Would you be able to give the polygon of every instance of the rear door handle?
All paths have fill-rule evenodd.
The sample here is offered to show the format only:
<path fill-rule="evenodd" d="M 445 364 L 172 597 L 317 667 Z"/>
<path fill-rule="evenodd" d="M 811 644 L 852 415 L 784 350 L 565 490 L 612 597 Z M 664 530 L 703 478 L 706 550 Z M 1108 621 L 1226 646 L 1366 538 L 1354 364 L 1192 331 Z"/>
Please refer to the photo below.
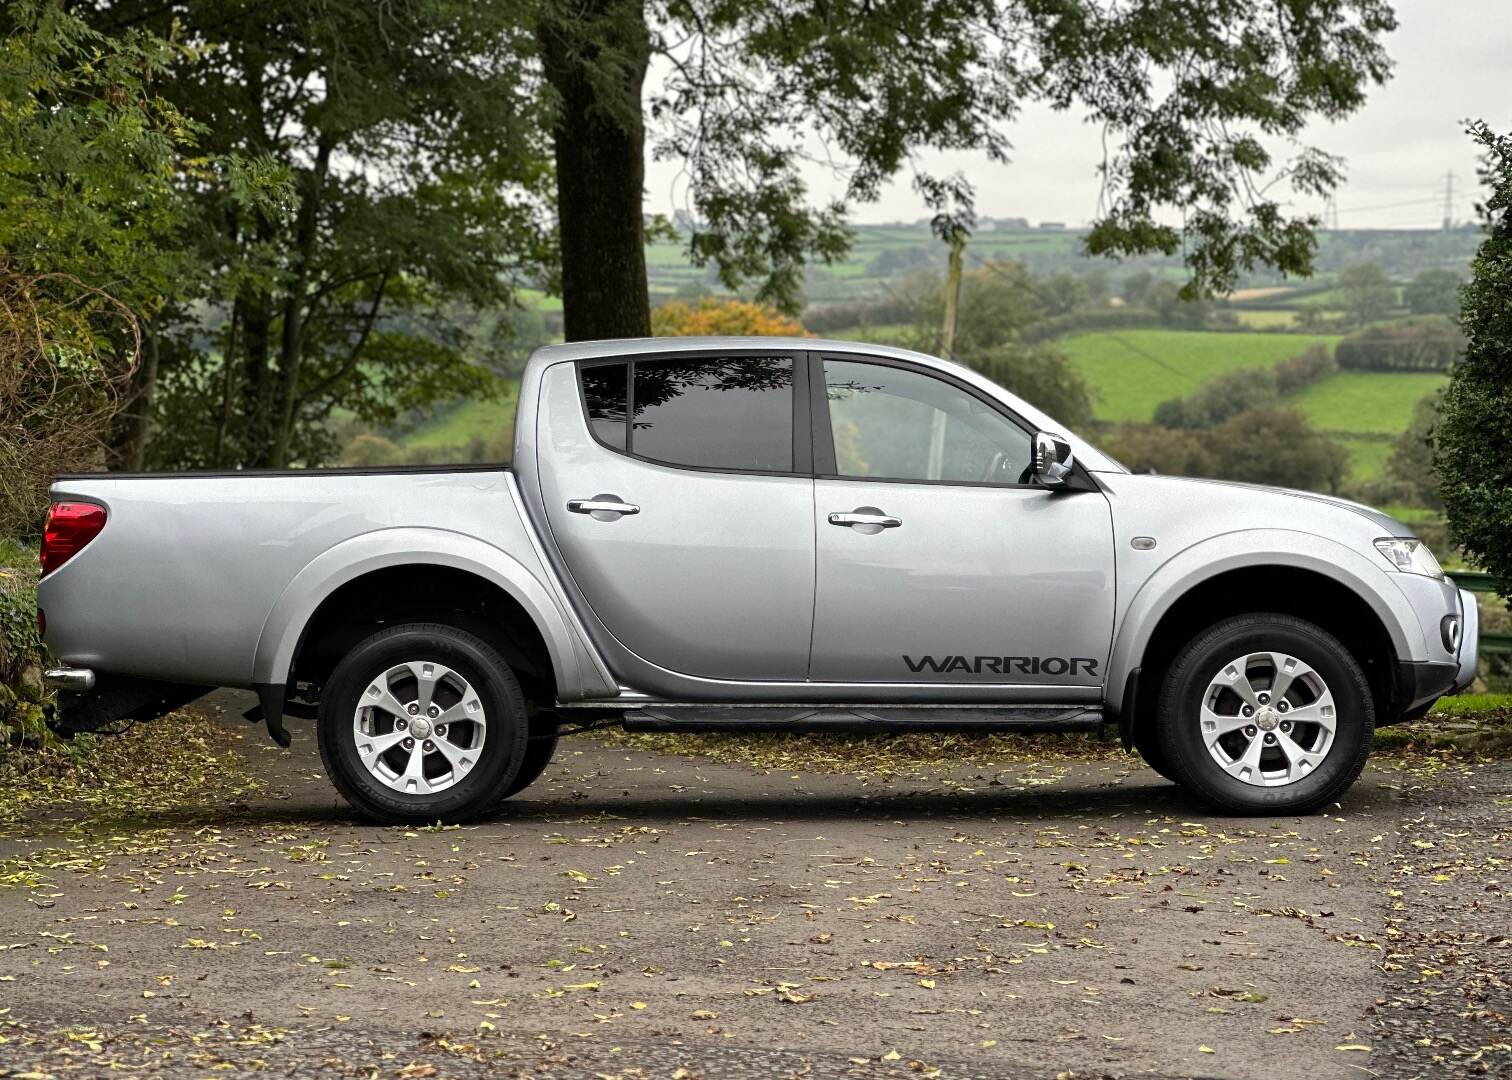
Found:
<path fill-rule="evenodd" d="M 640 506 L 620 501 L 616 495 L 599 495 L 589 499 L 572 499 L 566 503 L 569 512 L 592 515 L 598 520 L 614 520 L 614 517 L 599 517 L 599 515 L 634 515 L 640 512 Z"/>
<path fill-rule="evenodd" d="M 845 527 L 870 526 L 882 529 L 896 528 L 902 525 L 901 518 L 891 516 L 873 508 L 863 507 L 848 513 L 835 512 L 828 515 L 828 522 L 832 525 Z"/>

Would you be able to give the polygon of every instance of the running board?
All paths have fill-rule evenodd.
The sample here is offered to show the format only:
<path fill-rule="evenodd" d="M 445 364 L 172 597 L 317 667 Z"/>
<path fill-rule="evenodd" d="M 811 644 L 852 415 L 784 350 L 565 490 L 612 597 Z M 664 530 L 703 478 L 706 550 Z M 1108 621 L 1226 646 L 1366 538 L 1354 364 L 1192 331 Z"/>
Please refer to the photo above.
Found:
<path fill-rule="evenodd" d="M 886 733 L 912 731 L 1061 732 L 1094 730 L 1104 723 L 1103 710 L 1082 705 L 966 706 L 923 706 L 901 707 L 855 705 L 845 706 L 752 705 L 720 706 L 703 704 L 653 703 L 624 711 L 622 724 L 627 731 L 654 732 L 743 732 L 750 731 Z"/>

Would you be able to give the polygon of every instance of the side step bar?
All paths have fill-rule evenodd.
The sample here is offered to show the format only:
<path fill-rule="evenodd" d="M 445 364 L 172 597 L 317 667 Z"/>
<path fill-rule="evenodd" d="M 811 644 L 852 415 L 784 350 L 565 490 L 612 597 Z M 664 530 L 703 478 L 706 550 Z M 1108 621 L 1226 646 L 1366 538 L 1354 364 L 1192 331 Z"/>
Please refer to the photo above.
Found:
<path fill-rule="evenodd" d="M 700 704 L 649 703 L 623 712 L 623 727 L 628 731 L 655 732 L 739 732 L 750 731 L 879 733 L 912 731 L 1063 732 L 1095 730 L 1105 722 L 1103 710 L 1082 705 L 968 706 L 923 706 L 901 707 L 858 705 L 833 706 L 767 705 L 720 706 Z"/>

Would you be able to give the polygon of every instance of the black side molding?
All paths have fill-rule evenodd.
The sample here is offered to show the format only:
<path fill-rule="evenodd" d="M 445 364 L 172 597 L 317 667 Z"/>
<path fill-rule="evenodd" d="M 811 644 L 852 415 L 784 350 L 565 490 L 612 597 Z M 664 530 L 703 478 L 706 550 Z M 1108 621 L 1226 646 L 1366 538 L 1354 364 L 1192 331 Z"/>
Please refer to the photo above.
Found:
<path fill-rule="evenodd" d="M 1063 732 L 1096 730 L 1105 718 L 1099 706 L 1082 704 L 954 707 L 905 707 L 862 705 L 820 705 L 732 706 L 672 703 L 648 704 L 625 710 L 622 721 L 626 731 L 657 732 L 833 732 L 888 733 L 928 731 L 983 732 Z"/>

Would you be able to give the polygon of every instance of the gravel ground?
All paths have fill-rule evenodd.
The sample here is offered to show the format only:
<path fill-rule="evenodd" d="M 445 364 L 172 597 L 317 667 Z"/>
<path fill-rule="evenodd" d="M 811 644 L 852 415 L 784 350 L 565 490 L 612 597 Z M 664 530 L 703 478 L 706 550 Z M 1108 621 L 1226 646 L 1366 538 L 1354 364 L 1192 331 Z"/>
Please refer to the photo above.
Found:
<path fill-rule="evenodd" d="M 568 739 L 544 779 L 491 820 L 470 827 L 407 830 L 360 825 L 332 796 L 306 732 L 289 754 L 264 745 L 258 732 L 230 719 L 212 732 L 261 784 L 251 795 L 191 798 L 145 816 L 96 804 L 36 810 L 0 838 L 0 1075 L 211 1075 L 224 1071 L 367 1076 L 880 1077 L 1203 1076 L 1231 1078 L 1492 1075 L 1511 1074 L 1507 869 L 1512 772 L 1505 764 L 1428 769 L 1422 761 L 1382 759 L 1333 814 L 1273 820 L 1216 818 L 1131 759 L 1006 763 L 899 777 L 776 771 L 643 751 L 589 738 Z M 136 735 L 145 751 L 174 732 L 171 719 Z"/>

